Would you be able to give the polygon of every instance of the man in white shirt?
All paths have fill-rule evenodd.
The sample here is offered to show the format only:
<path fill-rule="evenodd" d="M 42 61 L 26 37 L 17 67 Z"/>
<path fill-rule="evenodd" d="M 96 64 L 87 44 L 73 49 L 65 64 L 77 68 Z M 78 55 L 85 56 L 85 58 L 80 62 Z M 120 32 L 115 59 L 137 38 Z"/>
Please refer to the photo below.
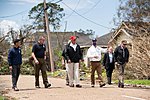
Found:
<path fill-rule="evenodd" d="M 107 49 L 105 49 L 101 48 L 96 45 L 97 40 L 95 39 L 92 40 L 93 44 L 88 50 L 87 55 L 87 56 L 89 59 L 91 63 L 91 87 L 94 87 L 95 83 L 95 71 L 97 71 L 99 82 L 100 87 L 106 86 L 105 85 L 104 81 L 103 83 L 102 75 L 102 71 L 100 62 L 101 58 L 101 53 L 104 52 L 104 53 L 107 52 Z"/>

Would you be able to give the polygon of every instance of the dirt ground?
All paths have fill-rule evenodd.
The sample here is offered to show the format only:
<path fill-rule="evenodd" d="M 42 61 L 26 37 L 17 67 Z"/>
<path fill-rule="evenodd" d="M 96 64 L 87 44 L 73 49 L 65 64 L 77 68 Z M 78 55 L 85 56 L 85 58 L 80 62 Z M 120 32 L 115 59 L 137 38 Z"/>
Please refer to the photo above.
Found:
<path fill-rule="evenodd" d="M 78 88 L 74 87 L 72 88 L 65 85 L 65 81 L 64 79 L 54 78 L 48 78 L 49 82 L 53 85 L 50 88 L 46 89 L 44 87 L 42 83 L 42 79 L 40 76 L 40 81 L 41 87 L 40 89 L 36 89 L 34 86 L 34 76 L 21 75 L 18 82 L 18 89 L 19 87 L 20 91 L 13 91 L 11 88 L 11 76 L 9 75 L 1 75 L 0 78 L 0 86 L 3 86 L 3 88 L 0 88 L 1 89 L 5 89 L 1 91 L 7 91 L 9 92 L 5 94 L 5 96 L 14 97 L 18 100 L 150 100 L 150 88 L 146 88 L 146 86 L 144 89 L 140 88 L 134 88 L 129 86 L 125 86 L 125 88 L 118 88 L 117 85 L 106 85 L 105 87 L 101 88 L 97 85 L 93 88 L 90 86 L 90 82 L 88 81 L 81 81 L 82 86 L 83 86 L 82 88 Z"/>

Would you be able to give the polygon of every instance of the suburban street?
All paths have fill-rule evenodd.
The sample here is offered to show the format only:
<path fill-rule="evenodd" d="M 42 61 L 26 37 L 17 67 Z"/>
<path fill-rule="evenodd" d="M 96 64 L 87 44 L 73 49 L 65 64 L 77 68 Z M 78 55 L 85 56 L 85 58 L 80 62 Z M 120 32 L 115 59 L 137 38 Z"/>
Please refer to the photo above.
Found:
<path fill-rule="evenodd" d="M 106 85 L 105 87 L 101 88 L 97 85 L 93 88 L 90 86 L 90 81 L 81 81 L 81 83 L 83 86 L 82 88 L 78 88 L 74 87 L 72 88 L 65 85 L 65 81 L 64 79 L 56 78 L 48 78 L 51 83 L 52 83 L 52 87 L 51 87 L 47 89 L 44 88 L 42 83 L 42 79 L 40 76 L 40 81 L 41 87 L 40 89 L 36 89 L 34 86 L 34 76 L 21 75 L 19 79 L 18 85 L 18 89 L 19 87 L 20 91 L 13 91 L 11 88 L 11 76 L 9 75 L 4 75 L 6 76 L 1 75 L 0 78 L 0 86 L 3 86 L 4 90 L 2 91 L 6 91 L 6 94 L 3 94 L 6 96 L 13 97 L 17 99 L 18 100 L 150 100 L 150 88 L 137 88 L 129 86 L 125 86 L 125 88 L 118 88 L 117 85 Z"/>

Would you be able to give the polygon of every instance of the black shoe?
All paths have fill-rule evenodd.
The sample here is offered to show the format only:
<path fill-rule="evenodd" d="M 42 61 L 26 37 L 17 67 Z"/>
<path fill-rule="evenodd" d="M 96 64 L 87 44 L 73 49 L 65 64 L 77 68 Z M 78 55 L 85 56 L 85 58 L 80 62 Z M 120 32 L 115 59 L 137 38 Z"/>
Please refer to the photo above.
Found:
<path fill-rule="evenodd" d="M 34 86 L 37 88 L 42 88 L 39 86 Z"/>
<path fill-rule="evenodd" d="M 124 84 L 122 82 L 120 87 L 123 88 L 124 88 Z"/>
<path fill-rule="evenodd" d="M 106 85 L 107 84 L 104 83 L 100 84 L 100 87 L 102 87 Z"/>
<path fill-rule="evenodd" d="M 81 88 L 82 86 L 79 84 L 76 85 L 77 88 Z"/>
<path fill-rule="evenodd" d="M 66 86 L 69 86 L 69 83 L 66 83 Z"/>
<path fill-rule="evenodd" d="M 112 83 L 107 83 L 110 85 L 112 85 Z"/>
<path fill-rule="evenodd" d="M 48 84 L 45 85 L 45 88 L 47 88 L 51 86 L 52 85 L 48 83 Z"/>
<path fill-rule="evenodd" d="M 11 88 L 15 91 L 19 91 L 20 90 L 16 87 Z"/>
<path fill-rule="evenodd" d="M 91 85 L 91 87 L 94 87 L 94 85 Z"/>
<path fill-rule="evenodd" d="M 74 84 L 68 86 L 73 87 L 74 87 Z"/>

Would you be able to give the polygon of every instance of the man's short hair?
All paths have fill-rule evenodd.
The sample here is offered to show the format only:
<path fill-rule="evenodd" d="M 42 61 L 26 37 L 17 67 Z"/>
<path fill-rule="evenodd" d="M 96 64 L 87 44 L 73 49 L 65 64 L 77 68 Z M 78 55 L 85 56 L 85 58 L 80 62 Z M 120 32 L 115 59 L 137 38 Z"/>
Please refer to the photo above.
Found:
<path fill-rule="evenodd" d="M 45 36 L 39 36 L 39 40 L 44 39 L 45 39 Z"/>
<path fill-rule="evenodd" d="M 16 39 L 12 42 L 15 44 L 20 41 L 20 39 Z"/>
<path fill-rule="evenodd" d="M 121 43 L 126 43 L 127 45 L 127 40 L 122 40 Z"/>

